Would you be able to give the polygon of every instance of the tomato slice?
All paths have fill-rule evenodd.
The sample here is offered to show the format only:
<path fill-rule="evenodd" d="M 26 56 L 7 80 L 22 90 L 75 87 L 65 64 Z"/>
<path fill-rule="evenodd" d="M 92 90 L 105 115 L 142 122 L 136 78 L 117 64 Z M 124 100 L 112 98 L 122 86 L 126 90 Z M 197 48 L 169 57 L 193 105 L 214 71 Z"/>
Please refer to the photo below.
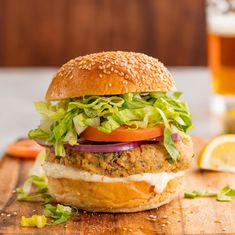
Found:
<path fill-rule="evenodd" d="M 33 140 L 30 140 L 26 139 L 24 140 L 20 140 L 14 143 L 12 143 L 8 145 L 6 150 L 7 154 L 8 154 L 15 157 L 30 158 L 34 158 L 38 155 L 41 150 L 42 152 L 43 147 L 38 144 Z"/>
<path fill-rule="evenodd" d="M 93 127 L 88 127 L 85 131 L 80 134 L 81 138 L 83 138 L 87 140 L 95 141 L 108 142 L 127 142 L 144 140 L 149 139 L 156 137 L 162 136 L 164 131 L 164 127 L 162 125 L 158 125 L 158 126 L 152 128 L 138 129 L 130 129 L 122 127 L 119 128 L 115 130 L 111 133 L 107 134 L 98 130 L 97 128 Z"/>

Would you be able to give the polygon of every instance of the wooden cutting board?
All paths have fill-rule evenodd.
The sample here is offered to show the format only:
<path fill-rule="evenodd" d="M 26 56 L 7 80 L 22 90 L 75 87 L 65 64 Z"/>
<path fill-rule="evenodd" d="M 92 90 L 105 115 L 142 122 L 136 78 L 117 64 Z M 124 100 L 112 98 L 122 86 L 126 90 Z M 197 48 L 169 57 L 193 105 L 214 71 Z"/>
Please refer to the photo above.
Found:
<path fill-rule="evenodd" d="M 14 189 L 22 184 L 27 176 L 28 171 L 33 163 L 32 161 L 16 159 L 8 157 L 4 157 L 0 164 L 0 234 L 79 234 L 84 235 L 129 234 L 190 234 L 235 234 L 235 200 L 232 202 L 218 202 L 213 198 L 184 199 L 183 195 L 179 195 L 176 199 L 169 204 L 157 209 L 144 212 L 129 214 L 84 213 L 78 215 L 65 224 L 43 228 L 44 229 L 30 228 L 24 228 L 20 227 L 20 221 L 21 215 L 29 216 L 41 213 L 41 207 L 39 203 L 16 202 Z M 200 189 L 219 189 L 228 184 L 235 187 L 235 174 L 204 171 L 200 171 L 194 167 L 186 174 L 186 186 L 187 190 Z M 195 149 L 196 155 L 204 144 L 203 140 L 199 138 L 194 138 Z"/>

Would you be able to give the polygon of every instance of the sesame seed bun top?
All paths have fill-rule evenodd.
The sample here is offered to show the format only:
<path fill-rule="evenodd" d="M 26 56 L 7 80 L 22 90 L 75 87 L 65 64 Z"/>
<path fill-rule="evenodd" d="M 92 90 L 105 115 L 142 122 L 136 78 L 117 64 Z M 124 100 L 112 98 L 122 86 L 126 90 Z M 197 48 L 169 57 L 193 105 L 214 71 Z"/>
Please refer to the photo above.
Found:
<path fill-rule="evenodd" d="M 104 52 L 81 56 L 71 60 L 62 66 L 56 74 L 55 74 L 46 94 L 46 100 L 58 100 L 67 98 L 78 97 L 86 95 L 105 95 L 122 94 L 132 92 L 166 91 L 171 91 L 176 90 L 172 76 L 163 64 L 154 58 L 141 53 L 114 51 L 112 52 Z"/>

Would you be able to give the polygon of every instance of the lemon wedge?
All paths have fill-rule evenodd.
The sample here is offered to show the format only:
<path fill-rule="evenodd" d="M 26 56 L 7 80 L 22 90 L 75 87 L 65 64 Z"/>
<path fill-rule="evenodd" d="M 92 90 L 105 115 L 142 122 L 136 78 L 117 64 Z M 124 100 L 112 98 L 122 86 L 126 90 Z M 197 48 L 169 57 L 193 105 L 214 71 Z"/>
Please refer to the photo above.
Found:
<path fill-rule="evenodd" d="M 202 169 L 206 169 L 220 171 L 234 172 L 235 174 L 235 134 L 225 134 L 227 135 L 223 135 L 216 137 L 209 142 L 203 149 L 200 154 L 198 158 L 198 167 Z"/>

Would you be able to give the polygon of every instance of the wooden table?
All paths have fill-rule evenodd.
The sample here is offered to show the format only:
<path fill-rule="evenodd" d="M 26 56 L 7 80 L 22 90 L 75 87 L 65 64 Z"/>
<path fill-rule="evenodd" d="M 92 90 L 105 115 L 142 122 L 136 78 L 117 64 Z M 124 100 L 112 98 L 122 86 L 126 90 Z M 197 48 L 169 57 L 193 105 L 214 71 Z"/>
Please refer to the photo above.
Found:
<path fill-rule="evenodd" d="M 16 196 L 13 192 L 15 188 L 21 185 L 25 179 L 28 171 L 32 165 L 32 161 L 28 161 L 5 157 L 0 164 L 0 177 L 1 181 L 0 188 L 0 213 L 5 213 L 0 216 L 0 234 L 68 234 L 95 235 L 128 234 L 152 234 L 195 234 L 235 234 L 235 201 L 231 202 L 218 202 L 213 198 L 184 199 L 183 195 L 179 195 L 176 199 L 169 204 L 156 209 L 138 213 L 126 214 L 86 213 L 81 213 L 76 216 L 65 224 L 40 229 L 34 228 L 24 228 L 20 227 L 20 219 L 21 215 L 30 216 L 36 213 L 42 213 L 40 203 L 16 202 Z M 219 189 L 228 184 L 235 187 L 235 174 L 203 171 L 199 171 L 194 167 L 186 175 L 186 190 L 203 189 Z M 197 154 L 205 143 L 199 138 L 194 138 L 195 148 Z"/>

